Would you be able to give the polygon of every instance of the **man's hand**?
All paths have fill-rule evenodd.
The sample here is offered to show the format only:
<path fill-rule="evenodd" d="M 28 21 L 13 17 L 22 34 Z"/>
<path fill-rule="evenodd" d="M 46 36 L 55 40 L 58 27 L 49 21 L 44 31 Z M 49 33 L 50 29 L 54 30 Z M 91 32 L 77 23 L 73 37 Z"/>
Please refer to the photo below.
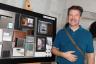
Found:
<path fill-rule="evenodd" d="M 75 55 L 74 54 L 75 51 L 67 51 L 69 52 L 62 53 L 62 57 L 63 57 L 71 62 L 75 62 L 77 60 L 77 56 Z"/>
<path fill-rule="evenodd" d="M 52 52 L 54 55 L 62 57 L 70 61 L 71 62 L 75 62 L 77 60 L 77 56 L 75 55 L 74 54 L 75 51 L 70 51 L 64 52 L 58 51 L 60 50 L 56 48 L 52 48 Z"/>

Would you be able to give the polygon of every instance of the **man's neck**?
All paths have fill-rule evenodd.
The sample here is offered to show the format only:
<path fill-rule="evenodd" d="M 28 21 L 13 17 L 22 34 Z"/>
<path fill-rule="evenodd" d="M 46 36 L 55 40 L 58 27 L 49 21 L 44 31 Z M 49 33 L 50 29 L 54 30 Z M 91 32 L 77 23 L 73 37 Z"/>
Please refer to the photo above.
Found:
<path fill-rule="evenodd" d="M 78 25 L 74 26 L 70 26 L 70 27 L 74 32 L 79 29 L 80 26 Z"/>

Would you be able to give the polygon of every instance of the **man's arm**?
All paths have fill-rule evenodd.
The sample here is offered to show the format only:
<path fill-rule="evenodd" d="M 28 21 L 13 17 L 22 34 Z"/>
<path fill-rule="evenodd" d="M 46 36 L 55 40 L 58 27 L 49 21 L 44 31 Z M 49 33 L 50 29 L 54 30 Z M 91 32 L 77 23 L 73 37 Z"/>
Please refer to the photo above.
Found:
<path fill-rule="evenodd" d="M 88 64 L 95 64 L 95 54 L 93 53 L 88 53 L 86 54 L 88 59 Z"/>
<path fill-rule="evenodd" d="M 77 60 L 77 56 L 72 53 L 76 52 L 74 51 L 63 52 L 59 51 L 60 50 L 56 48 L 52 48 L 52 52 L 54 55 L 62 57 L 70 61 L 71 62 L 75 62 Z"/>

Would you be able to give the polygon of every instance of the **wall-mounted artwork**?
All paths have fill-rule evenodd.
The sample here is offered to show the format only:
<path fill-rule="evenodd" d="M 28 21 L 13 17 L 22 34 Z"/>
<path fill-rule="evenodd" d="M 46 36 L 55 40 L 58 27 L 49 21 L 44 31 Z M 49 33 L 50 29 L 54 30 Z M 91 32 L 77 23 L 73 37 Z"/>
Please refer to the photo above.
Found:
<path fill-rule="evenodd" d="M 46 49 L 46 38 L 44 37 L 37 37 L 36 44 L 36 51 L 45 51 Z"/>

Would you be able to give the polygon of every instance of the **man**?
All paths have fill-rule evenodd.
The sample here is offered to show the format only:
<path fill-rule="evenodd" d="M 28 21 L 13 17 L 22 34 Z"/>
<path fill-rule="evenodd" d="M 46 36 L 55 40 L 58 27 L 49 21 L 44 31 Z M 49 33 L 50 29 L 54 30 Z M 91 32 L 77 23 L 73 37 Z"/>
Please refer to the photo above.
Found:
<path fill-rule="evenodd" d="M 70 34 L 78 46 L 83 52 L 85 55 L 85 52 L 88 58 L 88 64 L 95 64 L 94 57 L 94 51 L 92 39 L 92 36 L 90 32 L 82 28 L 79 24 L 80 18 L 82 15 L 83 10 L 82 7 L 78 6 L 71 6 L 68 10 L 68 15 L 67 13 L 68 17 L 68 22 L 66 23 L 68 23 L 66 27 L 65 27 L 66 29 Z M 58 62 L 58 64 L 84 64 L 84 59 L 85 59 L 83 55 L 81 54 L 79 50 L 75 48 L 75 47 L 72 43 L 68 36 L 64 30 L 64 28 L 62 29 L 58 32 L 54 41 L 53 48 L 52 47 L 52 52 L 55 56 L 56 54 L 56 62 Z"/>

